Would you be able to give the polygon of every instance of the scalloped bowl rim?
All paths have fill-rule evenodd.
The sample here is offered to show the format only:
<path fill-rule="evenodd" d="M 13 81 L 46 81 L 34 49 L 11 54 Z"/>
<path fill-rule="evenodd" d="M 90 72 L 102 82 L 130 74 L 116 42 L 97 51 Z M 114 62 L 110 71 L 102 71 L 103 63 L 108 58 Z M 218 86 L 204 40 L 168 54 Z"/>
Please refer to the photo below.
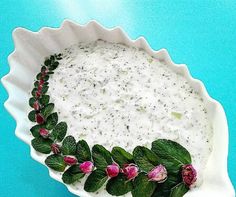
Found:
<path fill-rule="evenodd" d="M 209 196 L 234 196 L 235 192 L 228 176 L 227 169 L 228 141 L 228 129 L 226 117 L 223 108 L 220 103 L 209 96 L 204 85 L 200 80 L 196 79 L 191 76 L 187 67 L 185 64 L 175 64 L 171 59 L 166 49 L 163 49 L 156 51 L 151 48 L 144 37 L 140 37 L 135 40 L 130 39 L 126 33 L 120 27 L 106 28 L 97 22 L 93 20 L 84 25 L 80 25 L 68 20 L 64 20 L 61 26 L 58 28 L 43 27 L 36 33 L 20 27 L 16 28 L 13 32 L 13 37 L 15 48 L 15 50 L 9 55 L 8 60 L 10 67 L 9 73 L 2 78 L 1 81 L 8 93 L 9 97 L 4 105 L 8 112 L 13 116 L 16 121 L 16 128 L 15 132 L 16 136 L 30 146 L 30 153 L 32 158 L 44 165 L 45 156 L 36 152 L 32 147 L 30 143 L 32 138 L 26 130 L 30 127 L 27 122 L 27 118 L 24 117 L 27 103 L 20 103 L 19 98 L 23 94 L 22 98 L 25 102 L 26 97 L 30 98 L 28 94 L 22 87 L 29 82 L 22 82 L 18 79 L 20 74 L 26 75 L 28 71 L 36 72 L 36 66 L 29 67 L 24 65 L 35 65 L 40 62 L 28 62 L 23 57 L 27 56 L 27 52 L 30 53 L 29 49 L 32 50 L 38 50 L 31 46 L 30 39 L 36 43 L 36 40 L 41 52 L 39 59 L 42 59 L 50 51 L 58 52 L 58 48 L 62 49 L 64 46 L 70 46 L 68 42 L 72 42 L 68 36 L 63 41 L 58 38 L 61 37 L 69 32 L 71 35 L 81 37 L 89 40 L 102 39 L 113 42 L 119 41 L 129 45 L 142 48 L 150 54 L 162 61 L 163 61 L 172 69 L 176 72 L 182 74 L 200 94 L 204 97 L 204 102 L 208 107 L 213 124 L 213 150 L 209 158 L 204 175 L 204 180 L 202 185 L 198 188 L 192 190 L 185 195 L 186 197 Z M 70 192 L 71 192 L 82 197 L 91 197 L 91 195 L 86 192 L 81 190 L 77 190 L 70 186 L 65 184 Z M 49 168 L 49 175 L 54 179 L 64 184 L 58 174 Z M 47 40 L 51 48 L 49 49 L 40 45 L 40 39 Z M 18 69 L 22 67 L 25 73 Z M 57 38 L 57 40 L 53 42 L 50 40 Z M 61 43 L 59 48 L 57 44 L 57 42 Z M 54 49 L 52 45 L 57 45 Z"/>

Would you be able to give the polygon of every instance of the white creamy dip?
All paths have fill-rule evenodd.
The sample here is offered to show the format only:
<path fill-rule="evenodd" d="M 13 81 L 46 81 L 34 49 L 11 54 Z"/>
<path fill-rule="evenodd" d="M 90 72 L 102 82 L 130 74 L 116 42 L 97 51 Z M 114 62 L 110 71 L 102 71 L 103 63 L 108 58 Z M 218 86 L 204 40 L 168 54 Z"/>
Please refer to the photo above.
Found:
<path fill-rule="evenodd" d="M 81 43 L 74 45 L 62 52 L 63 58 L 49 81 L 49 94 L 51 97 L 51 101 L 55 103 L 55 109 L 59 114 L 59 119 L 67 122 L 68 126 L 68 135 L 73 135 L 77 140 L 81 139 L 85 139 L 91 147 L 95 144 L 100 144 L 110 150 L 115 146 L 119 146 L 131 152 L 138 145 L 143 145 L 150 148 L 153 141 L 159 138 L 166 138 L 176 141 L 185 147 L 191 154 L 194 166 L 198 173 L 198 184 L 201 183 L 205 165 L 211 152 L 212 144 L 212 128 L 202 98 L 193 89 L 185 78 L 171 70 L 167 65 L 153 58 L 143 50 L 136 48 L 126 46 L 122 44 L 115 44 L 99 40 L 99 41 L 88 43 Z M 82 189 L 83 185 L 77 183 L 74 187 Z M 108 196 L 107 192 L 101 191 L 100 195 L 104 196 Z M 91 194 L 92 197 L 97 194 Z"/>

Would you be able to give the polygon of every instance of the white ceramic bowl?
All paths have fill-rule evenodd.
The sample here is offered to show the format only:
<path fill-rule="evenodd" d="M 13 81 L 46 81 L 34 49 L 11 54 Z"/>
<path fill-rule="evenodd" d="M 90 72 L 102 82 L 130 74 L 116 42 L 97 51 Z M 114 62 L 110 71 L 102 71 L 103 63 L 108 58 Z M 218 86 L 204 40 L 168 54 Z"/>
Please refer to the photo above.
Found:
<path fill-rule="evenodd" d="M 203 182 L 201 186 L 188 192 L 184 197 L 223 197 L 234 197 L 234 190 L 229 179 L 227 171 L 228 137 L 228 130 L 226 117 L 222 106 L 216 101 L 209 96 L 202 82 L 191 77 L 186 65 L 173 63 L 167 51 L 164 49 L 157 51 L 152 50 L 144 38 L 141 37 L 136 40 L 132 40 L 118 27 L 112 29 L 108 29 L 103 27 L 95 21 L 90 22 L 84 26 L 79 25 L 65 19 L 60 28 L 50 28 L 46 27 L 37 32 L 33 32 L 22 28 L 16 28 L 13 33 L 13 37 L 15 46 L 15 50 L 9 57 L 10 72 L 2 78 L 2 82 L 9 95 L 8 99 L 5 103 L 6 108 L 16 121 L 16 128 L 15 132 L 18 137 L 31 147 L 31 157 L 44 165 L 45 155 L 37 153 L 30 145 L 32 137 L 29 130 L 31 125 L 27 118 L 29 110 L 28 101 L 32 87 L 32 83 L 41 66 L 40 66 L 46 56 L 59 52 L 65 48 L 80 41 L 93 41 L 98 39 L 102 39 L 107 41 L 114 42 L 124 43 L 128 45 L 142 48 L 151 55 L 163 61 L 176 72 L 186 77 L 189 82 L 200 95 L 204 98 L 204 102 L 209 112 L 213 127 L 213 149 L 204 172 Z M 82 197 L 90 197 L 93 195 L 83 191 L 77 190 L 70 186 L 66 185 L 71 192 Z M 49 175 L 53 178 L 61 182 L 61 178 L 59 174 L 49 169 Z"/>

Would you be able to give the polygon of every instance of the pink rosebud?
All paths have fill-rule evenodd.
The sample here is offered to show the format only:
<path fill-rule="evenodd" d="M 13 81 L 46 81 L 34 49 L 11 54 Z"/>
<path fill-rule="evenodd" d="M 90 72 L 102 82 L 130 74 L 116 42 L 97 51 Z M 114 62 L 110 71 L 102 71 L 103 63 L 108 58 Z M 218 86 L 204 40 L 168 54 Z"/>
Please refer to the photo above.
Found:
<path fill-rule="evenodd" d="M 42 79 L 39 80 L 39 84 L 41 87 L 44 83 L 44 80 Z"/>
<path fill-rule="evenodd" d="M 185 184 L 189 186 L 193 184 L 197 179 L 197 173 L 193 166 L 190 164 L 186 164 L 188 165 L 183 165 L 182 168 L 182 178 Z"/>
<path fill-rule="evenodd" d="M 106 172 L 107 174 L 110 178 L 115 177 L 119 174 L 120 170 L 118 165 L 115 163 L 111 164 L 113 165 L 108 165 L 106 169 Z"/>
<path fill-rule="evenodd" d="M 35 101 L 33 105 L 33 107 L 36 111 L 40 110 L 40 106 L 38 101 Z"/>
<path fill-rule="evenodd" d="M 44 138 L 48 138 L 49 136 L 49 131 L 44 128 L 40 128 L 39 130 L 39 134 Z"/>
<path fill-rule="evenodd" d="M 83 173 L 87 174 L 93 171 L 94 165 L 91 161 L 86 161 L 80 164 L 80 169 Z"/>
<path fill-rule="evenodd" d="M 40 92 L 41 94 L 42 89 L 42 85 L 39 85 L 38 88 L 38 92 Z"/>
<path fill-rule="evenodd" d="M 76 164 L 77 163 L 77 159 L 73 157 L 67 156 L 65 156 L 64 159 L 64 161 L 66 164 L 71 166 Z"/>
<path fill-rule="evenodd" d="M 60 146 L 58 144 L 54 143 L 51 145 L 51 149 L 54 154 L 59 154 L 60 152 Z"/>
<path fill-rule="evenodd" d="M 138 167 L 134 164 L 125 164 L 122 171 L 123 171 L 123 172 L 129 181 L 130 180 L 131 180 L 135 178 L 138 174 Z"/>
<path fill-rule="evenodd" d="M 43 124 L 44 122 L 45 121 L 43 116 L 41 115 L 43 114 L 38 113 L 35 115 L 35 119 L 38 124 Z"/>
<path fill-rule="evenodd" d="M 167 172 L 166 168 L 162 165 L 161 164 L 155 167 L 147 174 L 150 181 L 155 181 L 159 183 L 163 183 L 167 178 Z"/>
<path fill-rule="evenodd" d="M 36 98 L 38 98 L 42 95 L 41 94 L 39 91 L 36 91 L 35 95 L 36 93 Z"/>

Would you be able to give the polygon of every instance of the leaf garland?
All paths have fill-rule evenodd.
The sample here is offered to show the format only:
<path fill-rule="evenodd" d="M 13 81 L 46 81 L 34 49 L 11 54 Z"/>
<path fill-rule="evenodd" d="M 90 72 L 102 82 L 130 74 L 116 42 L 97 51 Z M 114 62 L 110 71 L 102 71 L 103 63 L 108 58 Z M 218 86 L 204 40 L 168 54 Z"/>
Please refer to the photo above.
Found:
<path fill-rule="evenodd" d="M 55 54 L 46 59 L 43 66 L 41 68 L 41 72 L 37 74 L 33 89 L 31 93 L 33 97 L 29 98 L 29 106 L 33 108 L 38 104 L 39 109 L 30 111 L 27 118 L 32 122 L 36 122 L 36 114 L 40 113 L 45 121 L 43 124 L 36 124 L 29 130 L 34 138 L 31 142 L 33 148 L 37 151 L 44 154 L 50 154 L 52 150 L 52 145 L 55 143 L 59 150 L 50 155 L 46 158 L 45 163 L 48 167 L 56 171 L 63 172 L 62 179 L 65 184 L 72 184 L 83 178 L 85 174 L 80 168 L 80 164 L 88 161 L 93 162 L 95 167 L 86 179 L 84 186 L 84 190 L 88 192 L 97 192 L 106 182 L 106 189 L 109 194 L 116 196 L 123 195 L 131 191 L 132 195 L 135 197 L 181 197 L 189 190 L 188 186 L 184 184 L 181 175 L 181 167 L 186 164 L 191 164 L 191 157 L 188 151 L 181 145 L 171 140 L 161 139 L 152 142 L 151 150 L 143 146 L 138 146 L 134 149 L 132 154 L 120 147 L 114 147 L 110 153 L 107 149 L 99 144 L 94 145 L 91 150 L 86 141 L 81 139 L 77 143 L 73 136 L 66 136 L 67 130 L 67 123 L 62 121 L 58 123 L 58 115 L 54 110 L 54 104 L 50 102 L 50 96 L 46 94 L 48 90 L 49 86 L 48 80 L 53 71 L 59 66 L 59 62 L 62 58 L 62 54 Z M 128 164 L 137 165 L 139 169 L 139 175 L 132 180 L 128 180 L 122 170 L 116 177 L 109 178 L 106 171 L 107 166 L 114 163 L 118 164 L 120 169 Z M 163 183 L 152 182 L 148 178 L 147 173 L 159 164 L 165 165 L 168 173 L 168 179 Z M 67 167 L 63 157 L 68 155 L 72 155 L 77 158 L 77 164 Z M 48 136 L 41 136 L 40 129 L 49 132 Z"/>

